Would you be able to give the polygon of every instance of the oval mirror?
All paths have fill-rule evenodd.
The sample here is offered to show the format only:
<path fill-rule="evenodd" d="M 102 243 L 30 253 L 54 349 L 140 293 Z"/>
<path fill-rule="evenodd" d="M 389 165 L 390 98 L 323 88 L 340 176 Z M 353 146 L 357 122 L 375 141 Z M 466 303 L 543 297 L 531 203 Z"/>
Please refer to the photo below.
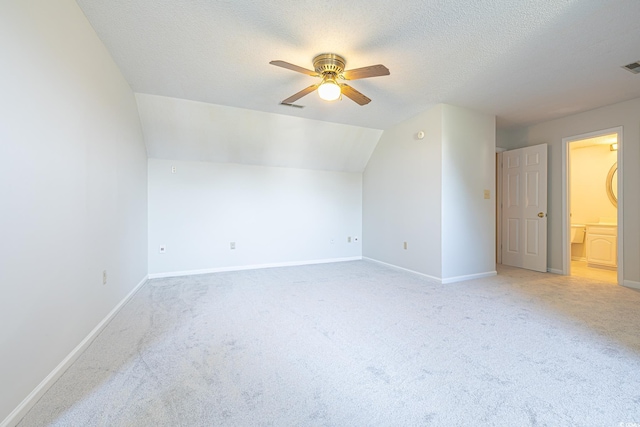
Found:
<path fill-rule="evenodd" d="M 606 188 L 607 194 L 612 204 L 617 208 L 617 163 L 618 162 L 614 163 L 609 172 L 606 179 Z"/>

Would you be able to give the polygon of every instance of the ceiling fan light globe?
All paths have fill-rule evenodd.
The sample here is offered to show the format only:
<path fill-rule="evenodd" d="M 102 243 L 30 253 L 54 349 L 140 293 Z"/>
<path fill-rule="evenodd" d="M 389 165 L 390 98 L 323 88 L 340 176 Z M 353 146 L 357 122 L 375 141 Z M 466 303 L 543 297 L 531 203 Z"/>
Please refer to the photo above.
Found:
<path fill-rule="evenodd" d="M 341 89 L 339 85 L 333 81 L 327 81 L 323 83 L 318 87 L 318 93 L 321 99 L 328 101 L 332 101 L 336 100 L 340 97 Z"/>

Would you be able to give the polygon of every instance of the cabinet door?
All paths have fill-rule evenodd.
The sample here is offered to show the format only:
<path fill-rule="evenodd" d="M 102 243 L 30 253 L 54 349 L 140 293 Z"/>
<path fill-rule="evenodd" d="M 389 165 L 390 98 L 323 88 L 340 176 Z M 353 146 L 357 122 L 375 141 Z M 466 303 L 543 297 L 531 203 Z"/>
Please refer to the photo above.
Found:
<path fill-rule="evenodd" d="M 587 234 L 587 259 L 588 263 L 598 264 L 602 265 L 615 267 L 617 264 L 617 253 L 616 236 L 607 235 Z"/>

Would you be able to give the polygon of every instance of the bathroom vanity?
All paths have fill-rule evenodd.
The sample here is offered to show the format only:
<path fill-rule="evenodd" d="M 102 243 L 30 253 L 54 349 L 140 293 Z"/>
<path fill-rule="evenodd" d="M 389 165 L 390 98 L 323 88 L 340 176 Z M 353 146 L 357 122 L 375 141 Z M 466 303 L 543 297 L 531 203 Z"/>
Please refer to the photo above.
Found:
<path fill-rule="evenodd" d="M 606 268 L 614 269 L 617 268 L 617 225 L 610 223 L 595 223 L 593 224 L 586 224 L 586 237 L 585 241 L 587 262 L 589 267 Z"/>

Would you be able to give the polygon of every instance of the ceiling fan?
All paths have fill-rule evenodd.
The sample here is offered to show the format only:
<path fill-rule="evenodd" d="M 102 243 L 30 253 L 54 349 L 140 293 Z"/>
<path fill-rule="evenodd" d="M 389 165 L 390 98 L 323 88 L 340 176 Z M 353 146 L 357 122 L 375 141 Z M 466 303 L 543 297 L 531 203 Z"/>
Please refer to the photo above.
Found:
<path fill-rule="evenodd" d="M 348 70 L 344 70 L 346 63 L 345 59 L 337 54 L 329 53 L 317 55 L 313 60 L 314 71 L 280 60 L 271 61 L 270 64 L 308 75 L 314 77 L 322 77 L 322 82 L 308 87 L 284 100 L 280 103 L 285 104 L 292 104 L 299 99 L 317 89 L 321 99 L 331 101 L 338 99 L 343 94 L 361 106 L 368 104 L 372 100 L 345 83 L 338 83 L 338 80 L 354 80 L 372 77 L 388 75 L 390 74 L 389 70 L 382 64 L 374 65 L 356 69 Z"/>

